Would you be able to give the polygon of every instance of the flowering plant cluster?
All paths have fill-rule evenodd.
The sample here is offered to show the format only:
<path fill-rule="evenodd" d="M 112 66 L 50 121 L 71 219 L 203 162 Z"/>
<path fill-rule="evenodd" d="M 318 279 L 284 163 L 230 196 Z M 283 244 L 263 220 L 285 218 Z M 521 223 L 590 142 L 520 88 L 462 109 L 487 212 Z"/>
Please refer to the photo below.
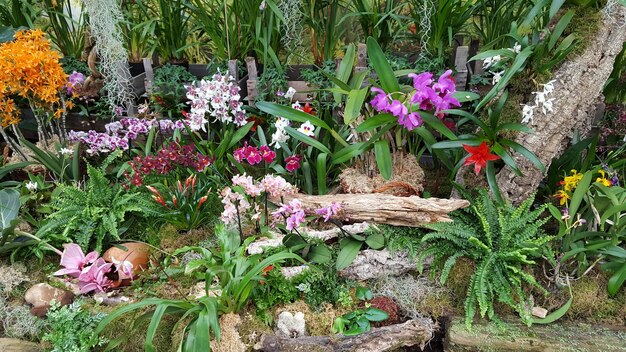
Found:
<path fill-rule="evenodd" d="M 179 180 L 171 187 L 167 187 L 162 184 L 151 186 L 146 186 L 153 194 L 152 198 L 163 210 L 162 215 L 168 222 L 180 230 L 190 230 L 198 227 L 207 221 L 212 215 L 208 210 L 205 205 L 209 197 L 210 190 L 207 183 L 202 180 L 198 182 L 197 175 L 192 175 L 187 178 L 184 183 Z"/>
<path fill-rule="evenodd" d="M 463 144 L 463 148 L 469 153 L 469 157 L 464 161 L 463 165 L 465 166 L 474 164 L 475 172 L 477 176 L 480 173 L 481 169 L 486 168 L 488 161 L 493 161 L 501 159 L 498 155 L 492 154 L 490 153 L 490 149 L 486 142 L 483 141 L 479 146 L 475 147 Z"/>
<path fill-rule="evenodd" d="M 151 174 L 166 175 L 175 169 L 179 167 L 193 168 L 196 172 L 203 172 L 212 162 L 211 158 L 196 151 L 193 145 L 181 145 L 177 143 L 171 143 L 159 150 L 156 155 L 136 156 L 129 164 L 133 173 L 126 172 L 125 175 L 132 185 L 137 186 L 143 185 L 143 180 L 145 176 Z"/>
<path fill-rule="evenodd" d="M 72 243 L 64 245 L 64 250 L 61 256 L 60 265 L 64 267 L 53 274 L 59 276 L 67 275 L 78 279 L 78 285 L 81 293 L 85 294 L 93 291 L 98 292 L 103 292 L 110 288 L 114 287 L 114 281 L 109 278 L 110 274 L 121 271 L 127 276 L 132 278 L 132 274 L 133 264 L 127 260 L 115 263 L 107 263 L 104 259 L 100 257 L 98 251 L 93 251 L 85 255 L 79 245 Z"/>
<path fill-rule="evenodd" d="M 496 55 L 485 58 L 483 61 L 483 69 L 487 72 L 492 75 L 492 85 L 496 85 L 501 79 L 504 74 L 508 64 L 510 57 L 506 56 L 504 57 L 501 55 Z M 512 48 L 505 48 L 515 54 L 519 54 L 522 48 L 520 44 L 516 42 Z"/>
<path fill-rule="evenodd" d="M 290 138 L 286 131 L 286 127 L 290 126 L 290 120 L 280 116 L 277 116 L 274 124 L 275 130 L 271 137 L 273 141 L 269 144 L 277 149 L 281 148 L 280 143 L 286 143 Z M 315 137 L 315 126 L 311 122 L 307 120 L 296 130 L 299 132 L 310 137 Z M 311 107 L 309 101 L 303 106 L 297 101 L 291 105 L 293 109 L 302 111 L 311 115 L 315 115 L 315 110 Z"/>
<path fill-rule="evenodd" d="M 251 165 L 255 165 L 260 163 L 263 161 L 267 164 L 271 164 L 276 157 L 276 152 L 272 150 L 266 145 L 264 145 L 258 148 L 254 146 L 249 146 L 246 141 L 243 147 L 236 150 L 233 154 L 234 158 L 239 162 L 246 161 Z"/>
<path fill-rule="evenodd" d="M 61 117 L 65 112 L 65 104 L 62 100 L 59 93 L 68 81 L 68 76 L 64 72 L 59 62 L 60 57 L 59 53 L 51 49 L 51 45 L 43 31 L 37 30 L 19 31 L 15 33 L 15 40 L 1 44 L 0 49 L 0 115 L 2 128 L 20 123 L 19 111 L 10 95 L 18 95 L 27 99 L 34 110 L 53 112 L 55 118 Z"/>
<path fill-rule="evenodd" d="M 65 86 L 66 91 L 67 95 L 71 96 L 75 96 L 79 95 L 85 80 L 85 78 L 83 74 L 74 70 L 73 73 L 69 75 L 68 80 Z"/>
<path fill-rule="evenodd" d="M 295 194 L 298 190 L 283 178 L 269 174 L 264 177 L 261 181 L 257 182 L 250 176 L 244 175 L 235 175 L 232 180 L 233 187 L 226 187 L 220 192 L 224 209 L 221 218 L 225 224 L 231 224 L 237 222 L 241 223 L 242 217 L 248 210 L 253 210 L 251 220 L 260 221 L 262 214 L 262 208 L 258 201 L 264 194 L 267 201 L 267 197 L 274 199 L 282 199 L 286 196 Z M 305 209 L 299 199 L 295 198 L 286 203 L 280 202 L 276 210 L 271 213 L 271 220 L 266 201 L 265 207 L 266 223 L 273 226 L 284 221 L 288 231 L 296 230 L 306 219 L 306 215 L 314 215 L 322 218 L 326 222 L 339 213 L 341 206 L 337 203 L 318 209 Z"/>
<path fill-rule="evenodd" d="M 410 131 L 422 125 L 423 120 L 418 111 L 430 111 L 435 110 L 435 114 L 438 118 L 443 119 L 444 115 L 443 111 L 449 109 L 453 106 L 459 107 L 461 103 L 453 96 L 456 91 L 454 79 L 452 77 L 452 71 L 448 70 L 435 82 L 433 78 L 433 74 L 429 72 L 425 72 L 418 75 L 413 74 L 408 75 L 413 79 L 413 86 L 415 90 L 407 94 L 399 92 L 385 92 L 382 88 L 373 87 L 371 91 L 377 94 L 369 103 L 379 112 L 390 113 L 398 118 L 398 123 Z"/>
<path fill-rule="evenodd" d="M 571 170 L 571 175 L 565 176 L 563 180 L 558 183 L 561 187 L 554 196 L 555 198 L 559 199 L 560 206 L 567 205 L 569 200 L 571 200 L 574 192 L 584 175 L 576 170 Z M 610 169 L 607 164 L 602 164 L 603 169 L 598 170 L 599 177 L 594 181 L 601 184 L 606 187 L 620 186 L 618 175 L 615 171 Z"/>
<path fill-rule="evenodd" d="M 541 84 L 544 89 L 540 92 L 532 92 L 535 96 L 535 105 L 522 104 L 522 114 L 523 116 L 522 123 L 526 123 L 526 124 L 534 122 L 534 110 L 539 108 L 543 115 L 553 111 L 553 106 L 555 98 L 550 97 L 554 90 L 554 86 L 555 80 L 551 80 L 545 84 Z"/>
<path fill-rule="evenodd" d="M 223 75 L 218 73 L 213 75 L 211 80 L 201 80 L 199 83 L 186 86 L 187 91 L 186 95 L 190 102 L 190 112 L 186 114 L 186 123 L 192 131 L 206 130 L 206 125 L 208 121 L 205 117 L 207 113 L 218 121 L 225 124 L 234 123 L 238 126 L 244 126 L 247 122 L 247 118 L 243 108 L 243 104 L 240 100 L 240 89 L 234 80 L 230 75 Z"/>
<path fill-rule="evenodd" d="M 88 148 L 87 153 L 91 154 L 108 153 L 115 150 L 127 150 L 131 141 L 132 141 L 143 135 L 147 135 L 153 127 L 158 127 L 161 132 L 166 132 L 176 130 L 185 130 L 184 124 L 181 120 L 175 121 L 165 119 L 161 120 L 132 118 L 123 118 L 118 121 L 113 122 L 105 125 L 107 133 L 102 133 L 91 130 L 87 132 L 79 131 L 70 131 L 68 137 L 71 142 L 78 142 L 86 144 Z"/>

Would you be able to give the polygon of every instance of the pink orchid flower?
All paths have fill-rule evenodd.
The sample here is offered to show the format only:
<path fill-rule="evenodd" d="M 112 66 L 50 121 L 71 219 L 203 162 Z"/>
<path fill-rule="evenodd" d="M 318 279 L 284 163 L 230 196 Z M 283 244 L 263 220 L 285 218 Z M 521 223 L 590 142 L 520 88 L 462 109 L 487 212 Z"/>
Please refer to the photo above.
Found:
<path fill-rule="evenodd" d="M 80 246 L 73 243 L 64 244 L 64 250 L 61 256 L 60 265 L 64 267 L 64 269 L 59 270 L 53 274 L 57 276 L 68 275 L 78 278 L 81 274 L 85 266 L 94 262 L 99 256 L 98 252 L 94 251 L 89 253 L 85 256 Z"/>
<path fill-rule="evenodd" d="M 88 293 L 94 291 L 99 292 L 103 292 L 111 286 L 113 282 L 105 275 L 110 272 L 113 265 L 112 263 L 106 263 L 103 258 L 98 258 L 95 262 L 82 273 L 78 276 L 80 292 L 82 294 Z"/>

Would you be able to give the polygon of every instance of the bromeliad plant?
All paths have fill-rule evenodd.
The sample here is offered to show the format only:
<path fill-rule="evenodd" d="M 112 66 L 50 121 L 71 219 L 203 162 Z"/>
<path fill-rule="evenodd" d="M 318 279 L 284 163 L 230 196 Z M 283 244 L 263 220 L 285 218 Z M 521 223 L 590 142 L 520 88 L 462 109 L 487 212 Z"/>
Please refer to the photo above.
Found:
<path fill-rule="evenodd" d="M 434 231 L 422 237 L 423 251 L 419 254 L 418 267 L 423 272 L 422 264 L 425 257 L 434 256 L 432 276 L 440 270 L 440 282 L 445 284 L 451 270 L 461 257 L 472 261 L 475 269 L 471 277 L 465 301 L 465 325 L 470 328 L 476 314 L 493 320 L 497 319 L 494 308 L 495 301 L 506 304 L 519 313 L 522 321 L 532 325 L 531 308 L 524 286 L 529 285 L 545 292 L 533 275 L 525 271 L 525 267 L 536 264 L 533 258 L 541 255 L 543 246 L 554 238 L 543 233 L 542 227 L 550 218 L 540 218 L 547 205 L 532 209 L 534 196 L 527 199 L 517 208 L 509 203 L 501 205 L 493 200 L 486 191 L 480 191 L 479 195 L 472 201 L 472 207 L 454 216 L 454 222 L 433 224 L 426 227 Z"/>
<path fill-rule="evenodd" d="M 192 230 L 204 224 L 214 216 L 210 208 L 213 202 L 206 203 L 210 197 L 216 196 L 211 193 L 210 184 L 205 177 L 199 177 L 195 174 L 186 179 L 184 183 L 179 180 L 174 184 L 170 186 L 166 184 L 155 184 L 151 186 L 146 186 L 153 194 L 153 198 L 157 205 L 160 216 L 179 230 Z"/>

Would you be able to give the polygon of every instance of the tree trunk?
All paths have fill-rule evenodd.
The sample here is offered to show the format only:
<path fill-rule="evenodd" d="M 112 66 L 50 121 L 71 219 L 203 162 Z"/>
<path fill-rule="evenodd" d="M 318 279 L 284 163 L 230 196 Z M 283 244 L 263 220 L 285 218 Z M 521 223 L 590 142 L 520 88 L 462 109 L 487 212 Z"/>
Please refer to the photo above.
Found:
<path fill-rule="evenodd" d="M 348 336 L 338 335 L 333 338 L 326 336 L 307 336 L 296 338 L 286 338 L 273 335 L 263 335 L 260 342 L 255 346 L 255 350 L 270 352 L 352 352 L 391 351 L 406 346 L 424 345 L 433 337 L 436 326 L 429 318 L 420 320 L 410 320 L 404 323 L 378 328 L 374 328 L 370 331 L 356 336 Z"/>
<path fill-rule="evenodd" d="M 612 6 L 605 8 L 598 32 L 582 54 L 571 61 L 564 63 L 555 73 L 554 110 L 546 115 L 537 116 L 532 126 L 534 132 L 527 134 L 521 133 L 516 141 L 535 153 L 547 169 L 554 158 L 560 156 L 571 140 L 576 129 L 583 135 L 590 131 L 595 113 L 595 105 L 602 102 L 603 86 L 612 72 L 616 56 L 619 54 L 626 39 L 626 8 L 611 0 Z M 496 177 L 503 195 L 515 203 L 520 202 L 536 190 L 545 175 L 523 156 L 517 155 L 514 158 L 524 176 L 517 176 L 506 166 Z"/>
<path fill-rule="evenodd" d="M 380 193 L 378 194 L 343 194 L 316 196 L 300 194 L 285 197 L 285 202 L 295 198 L 300 200 L 304 208 L 317 209 L 330 205 L 334 202 L 341 204 L 340 215 L 342 219 L 347 219 L 352 222 L 365 222 L 385 224 L 399 226 L 418 227 L 427 223 L 442 222 L 450 222 L 449 213 L 455 210 L 469 206 L 469 201 L 456 199 L 421 198 L 417 196 L 403 197 Z"/>

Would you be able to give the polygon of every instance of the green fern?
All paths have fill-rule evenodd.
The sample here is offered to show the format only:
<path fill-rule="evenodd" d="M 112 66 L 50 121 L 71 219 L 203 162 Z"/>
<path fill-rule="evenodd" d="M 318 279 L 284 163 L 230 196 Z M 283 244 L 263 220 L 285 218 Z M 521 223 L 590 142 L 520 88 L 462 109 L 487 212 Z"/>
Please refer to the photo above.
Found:
<path fill-rule="evenodd" d="M 517 207 L 510 204 L 500 205 L 493 200 L 486 191 L 481 191 L 473 202 L 471 207 L 454 215 L 454 222 L 433 224 L 426 226 L 433 231 L 422 238 L 423 247 L 418 259 L 418 268 L 422 272 L 424 258 L 433 257 L 432 275 L 440 271 L 440 283 L 445 284 L 451 270 L 456 265 L 458 258 L 465 257 L 475 262 L 475 270 L 471 277 L 465 301 L 466 325 L 469 330 L 476 314 L 497 321 L 493 304 L 497 301 L 512 307 L 519 313 L 522 320 L 529 326 L 532 322 L 528 305 L 528 300 L 523 290 L 523 285 L 534 286 L 545 292 L 533 276 L 522 270 L 524 266 L 536 264 L 532 258 L 538 255 L 542 247 L 553 238 L 543 233 L 542 226 L 549 220 L 540 216 L 548 206 L 542 206 L 532 211 L 534 196 L 530 197 Z"/>
<path fill-rule="evenodd" d="M 119 185 L 110 183 L 106 177 L 102 168 L 96 168 L 88 165 L 87 173 L 89 178 L 84 187 L 77 185 L 59 185 L 51 204 L 54 211 L 49 217 L 46 223 L 38 230 L 38 236 L 52 233 L 59 234 L 76 242 L 85 251 L 93 248 L 101 253 L 103 245 L 116 240 L 120 240 L 120 226 L 124 221 L 128 213 L 135 213 L 144 214 L 149 211 L 150 203 L 137 193 L 128 193 Z"/>

